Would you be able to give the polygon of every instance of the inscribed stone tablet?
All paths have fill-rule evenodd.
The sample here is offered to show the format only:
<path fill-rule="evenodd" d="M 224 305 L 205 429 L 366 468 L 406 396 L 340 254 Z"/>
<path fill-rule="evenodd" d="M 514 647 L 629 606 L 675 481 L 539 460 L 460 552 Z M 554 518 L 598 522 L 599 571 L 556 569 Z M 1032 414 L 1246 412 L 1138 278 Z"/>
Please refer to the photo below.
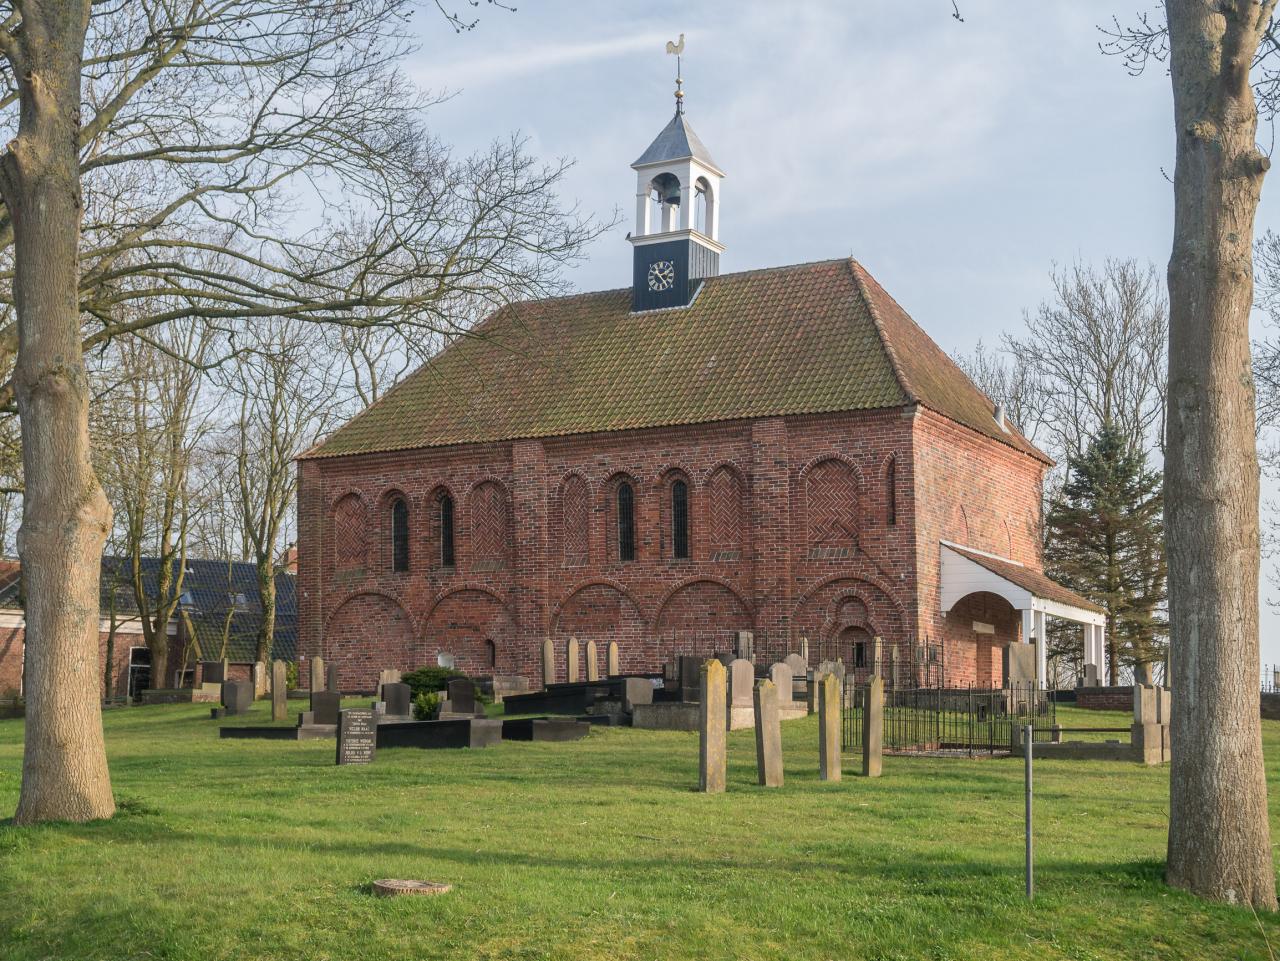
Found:
<path fill-rule="evenodd" d="M 369 709 L 347 709 L 341 711 L 339 717 L 336 758 L 336 765 L 372 763 L 376 748 L 376 725 L 373 711 Z"/>

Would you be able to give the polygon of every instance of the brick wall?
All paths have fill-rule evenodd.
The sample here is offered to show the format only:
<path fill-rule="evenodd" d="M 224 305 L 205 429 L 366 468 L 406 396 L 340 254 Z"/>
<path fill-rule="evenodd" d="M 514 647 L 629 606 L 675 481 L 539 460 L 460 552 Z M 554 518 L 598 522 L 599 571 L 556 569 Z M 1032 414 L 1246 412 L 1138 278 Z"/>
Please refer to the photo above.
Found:
<path fill-rule="evenodd" d="M 25 643 L 25 629 L 19 626 L 0 627 L 0 696 L 10 695 L 22 690 L 22 671 Z M 113 683 L 113 696 L 121 696 L 125 690 L 130 660 L 130 652 L 133 647 L 145 647 L 142 634 L 118 630 L 115 637 L 112 661 Z M 105 694 L 105 670 L 109 633 L 103 630 L 99 635 L 99 673 L 100 691 Z M 170 646 L 171 665 L 176 665 L 176 659 L 181 655 L 176 637 L 172 638 Z"/>
<path fill-rule="evenodd" d="M 923 643 L 943 648 L 944 682 L 953 685 L 996 683 L 1001 676 L 999 647 L 1021 637 L 1020 616 L 1004 599 L 988 594 L 970 596 L 945 617 L 940 610 L 941 541 L 945 540 L 998 555 L 1041 569 L 1041 489 L 1045 465 L 1033 458 L 962 427 L 922 407 L 913 419 L 914 481 L 917 501 L 915 547 L 917 551 L 919 630 Z M 980 635 L 971 628 L 974 620 L 995 625 L 996 635 Z"/>
<path fill-rule="evenodd" d="M 304 659 L 319 653 L 338 665 L 344 690 L 372 690 L 380 668 L 413 669 L 449 652 L 467 672 L 519 674 L 539 682 L 541 640 L 554 638 L 560 677 L 567 638 L 619 644 L 624 671 L 655 670 L 662 653 L 749 628 L 779 657 L 806 635 L 812 661 L 841 655 L 851 662 L 856 641 L 878 634 L 908 662 L 922 628 L 920 611 L 937 611 L 938 537 L 1034 560 L 1038 535 L 1008 532 L 1007 517 L 1038 524 L 1040 467 L 1029 458 L 934 416 L 897 409 L 788 417 L 301 461 L 298 498 L 300 641 Z M 390 497 L 403 495 L 410 508 L 410 571 L 392 572 L 389 548 Z M 690 558 L 673 557 L 670 492 L 677 478 L 689 486 Z M 623 481 L 634 488 L 635 560 L 618 559 L 617 489 Z M 441 562 L 438 503 L 443 493 L 453 499 L 456 565 Z M 988 675 L 994 654 L 967 638 L 974 653 L 956 656 L 976 678 L 984 656 Z M 955 642 L 940 617 L 928 616 L 922 630 L 938 642 Z M 950 522 L 959 505 L 979 538 Z M 917 598 L 918 569 L 925 570 L 929 596 Z M 994 643 L 1006 643 L 1011 635 L 1005 619 Z M 930 505 L 918 530 L 917 503 Z"/>

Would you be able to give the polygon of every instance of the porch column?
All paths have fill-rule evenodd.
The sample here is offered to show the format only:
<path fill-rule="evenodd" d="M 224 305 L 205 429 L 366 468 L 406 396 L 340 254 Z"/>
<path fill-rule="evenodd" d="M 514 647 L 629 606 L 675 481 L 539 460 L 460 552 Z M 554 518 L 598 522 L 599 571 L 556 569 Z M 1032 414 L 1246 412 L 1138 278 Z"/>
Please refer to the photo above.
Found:
<path fill-rule="evenodd" d="M 1034 636 L 1037 647 L 1036 654 L 1036 674 L 1037 688 L 1042 689 L 1046 688 L 1047 648 L 1045 626 L 1045 615 L 1043 611 L 1036 610 L 1034 614 Z"/>
<path fill-rule="evenodd" d="M 1032 637 L 1034 632 L 1034 626 L 1033 611 L 1029 609 L 1025 609 L 1018 611 L 1021 615 L 1021 639 L 1022 643 L 1030 643 Z"/>

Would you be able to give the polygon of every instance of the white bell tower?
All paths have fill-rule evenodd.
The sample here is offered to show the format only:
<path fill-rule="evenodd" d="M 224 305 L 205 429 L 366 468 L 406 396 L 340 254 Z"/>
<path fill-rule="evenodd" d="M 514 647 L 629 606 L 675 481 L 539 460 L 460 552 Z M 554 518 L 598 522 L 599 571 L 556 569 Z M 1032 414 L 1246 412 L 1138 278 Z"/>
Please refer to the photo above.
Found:
<path fill-rule="evenodd" d="M 719 274 L 719 257 L 724 248 L 719 239 L 719 215 L 723 174 L 689 124 L 684 114 L 682 82 L 678 67 L 675 115 L 641 156 L 631 166 L 637 172 L 636 227 L 629 239 L 634 246 L 633 271 L 633 311 L 688 305 L 695 296 L 703 278 Z M 670 42 L 667 50 L 678 55 L 683 51 L 683 36 L 678 47 Z"/>

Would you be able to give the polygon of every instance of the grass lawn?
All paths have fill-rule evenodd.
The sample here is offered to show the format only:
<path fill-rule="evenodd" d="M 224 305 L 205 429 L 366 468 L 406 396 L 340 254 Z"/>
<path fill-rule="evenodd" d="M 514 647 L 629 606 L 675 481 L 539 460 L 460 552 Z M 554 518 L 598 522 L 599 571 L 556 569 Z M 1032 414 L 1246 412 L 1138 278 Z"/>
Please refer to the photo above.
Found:
<path fill-rule="evenodd" d="M 104 720 L 120 814 L 110 822 L 20 829 L 0 822 L 0 959 L 96 958 L 225 959 L 656 959 L 1206 959 L 1269 958 L 1267 939 L 1280 950 L 1280 921 L 1239 909 L 1203 904 L 1162 885 L 1168 771 L 1118 763 L 1043 762 L 1037 767 L 1037 899 L 1029 905 L 1022 896 L 1022 762 L 887 757 L 881 780 L 817 781 L 817 728 L 812 718 L 784 724 L 787 786 L 777 791 L 755 787 L 753 732 L 730 734 L 729 793 L 712 797 L 696 795 L 697 739 L 693 734 L 597 729 L 584 741 L 564 744 L 507 743 L 483 751 L 384 750 L 371 767 L 334 767 L 332 742 L 220 741 L 206 705 L 115 709 Z M 12 813 L 19 789 L 22 722 L 0 721 L 0 813 Z M 378 899 L 367 892 L 369 882 L 384 876 L 450 881 L 456 889 L 443 897 Z M 1280 723 L 1264 722 L 1272 809 L 1280 813 Z M 1120 726 L 1126 716 L 1062 710 L 1062 724 Z"/>

